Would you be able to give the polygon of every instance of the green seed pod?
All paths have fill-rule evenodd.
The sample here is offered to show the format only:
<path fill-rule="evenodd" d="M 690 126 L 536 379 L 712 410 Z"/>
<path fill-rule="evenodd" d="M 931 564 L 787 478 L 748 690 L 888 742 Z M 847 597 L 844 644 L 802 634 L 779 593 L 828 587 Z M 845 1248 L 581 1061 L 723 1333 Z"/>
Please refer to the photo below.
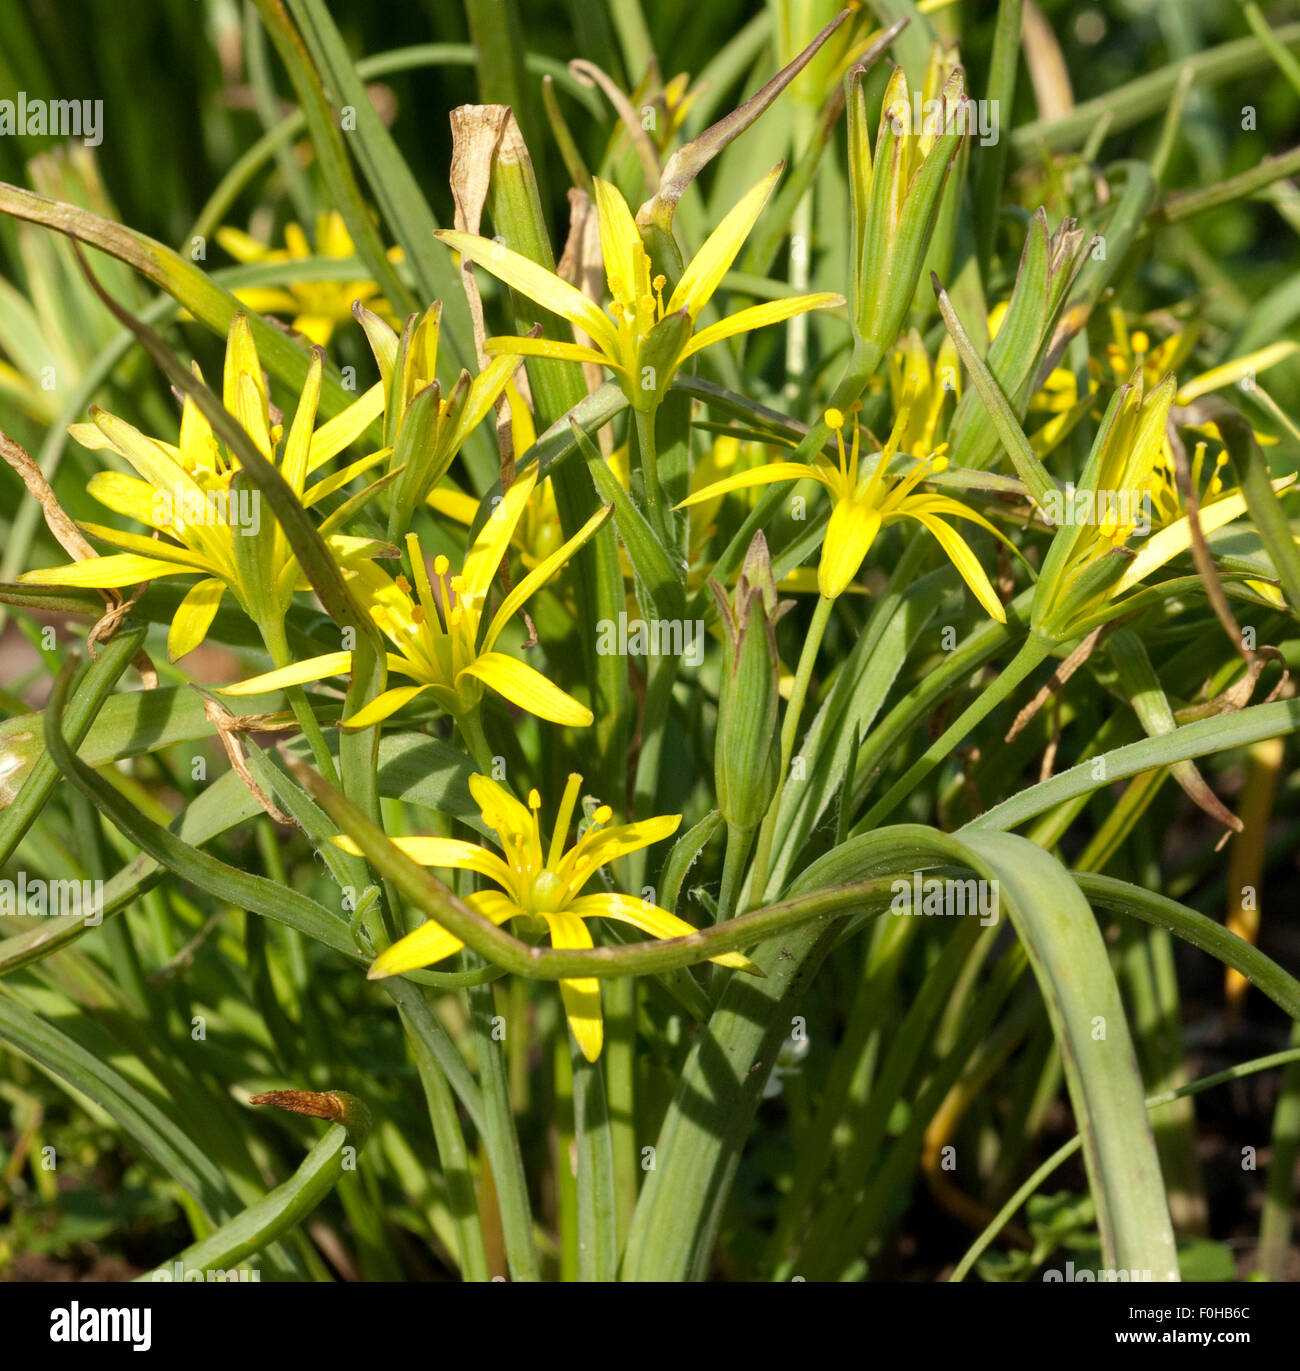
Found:
<path fill-rule="evenodd" d="M 730 603 L 718 583 L 710 582 L 727 638 L 720 693 L 715 756 L 715 782 L 718 805 L 730 828 L 750 833 L 762 820 L 775 793 L 779 766 L 778 724 L 779 710 L 779 662 L 773 626 L 792 603 L 778 601 L 766 540 L 761 531 L 754 535 Z"/>

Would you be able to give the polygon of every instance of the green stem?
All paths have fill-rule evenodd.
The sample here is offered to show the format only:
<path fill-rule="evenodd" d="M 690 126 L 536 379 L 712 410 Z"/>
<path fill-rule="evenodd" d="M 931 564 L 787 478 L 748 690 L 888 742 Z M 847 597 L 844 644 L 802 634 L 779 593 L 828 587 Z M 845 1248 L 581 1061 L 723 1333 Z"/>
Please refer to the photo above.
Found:
<path fill-rule="evenodd" d="M 741 886 L 742 876 L 754 839 L 754 829 L 740 829 L 728 823 L 727 837 L 721 886 L 715 922 L 721 924 L 732 918 Z"/>
<path fill-rule="evenodd" d="M 1270 49 L 1256 36 L 1221 44 L 1181 61 L 1172 62 L 1103 95 L 1077 105 L 1065 116 L 1052 120 L 1039 120 L 1019 126 L 1010 136 L 1010 149 L 1020 161 L 1080 145 L 1106 114 L 1112 115 L 1111 135 L 1162 113 L 1184 72 L 1190 72 L 1194 84 L 1201 90 L 1270 68 Z M 1300 23 L 1294 23 L 1273 31 L 1275 45 L 1290 50 L 1300 46 Z"/>
<path fill-rule="evenodd" d="M 855 828 L 854 833 L 866 832 L 879 825 L 921 782 L 992 710 L 1006 699 L 1048 657 L 1053 645 L 1047 640 L 1031 633 L 1016 655 L 991 686 L 981 691 L 963 713 L 926 751 L 872 808 Z"/>
<path fill-rule="evenodd" d="M 474 1040 L 479 1063 L 484 1109 L 484 1135 L 499 1206 L 507 1257 L 512 1278 L 517 1281 L 539 1281 L 541 1276 L 533 1236 L 532 1215 L 516 1126 L 509 1096 L 509 1086 L 503 1052 L 492 1034 L 497 1002 L 491 984 L 473 987 L 468 991 Z M 523 1025 L 512 1025 L 508 1031 L 523 1031 Z"/>
<path fill-rule="evenodd" d="M 414 1023 L 403 1015 L 423 1088 L 440 1164 L 447 1187 L 449 1205 L 458 1240 L 457 1255 L 463 1281 L 486 1282 L 491 1278 L 481 1223 L 479 1217 L 468 1152 L 451 1088 L 427 1041 L 419 1034 Z"/>
<path fill-rule="evenodd" d="M 554 1133 L 553 1154 L 556 1215 L 559 1240 L 560 1282 L 569 1283 L 578 1281 L 578 1209 L 577 1182 L 572 1161 L 576 1154 L 576 1141 L 574 1129 L 573 1062 L 568 1026 L 563 1016 L 558 1016 L 558 1024 L 547 1040 L 553 1066 L 554 1105 L 552 1114 Z"/>
<path fill-rule="evenodd" d="M 605 1039 L 601 1062 L 603 1071 L 610 1145 L 612 1153 L 616 1241 L 615 1252 L 621 1252 L 630 1224 L 638 1193 L 638 1154 L 636 1128 L 636 1081 L 638 1065 L 636 1012 L 637 1008 L 637 983 L 632 977 L 605 981 L 602 990 L 605 1024 Z"/>
<path fill-rule="evenodd" d="M 639 455 L 641 463 L 647 510 L 651 525 L 665 548 L 670 548 L 674 545 L 668 529 L 664 491 L 660 481 L 655 430 L 655 411 L 635 409 L 634 413 Z"/>
<path fill-rule="evenodd" d="M 172 1261 L 185 1269 L 202 1271 L 229 1270 L 247 1257 L 257 1253 L 299 1225 L 332 1190 L 363 1144 L 369 1121 L 364 1116 L 350 1128 L 343 1123 L 335 1123 L 315 1145 L 292 1177 L 201 1241 L 185 1249 Z M 146 1282 L 154 1277 L 151 1271 L 136 1279 Z"/>
<path fill-rule="evenodd" d="M 492 776 L 494 757 L 483 729 L 480 711 L 476 709 L 457 718 L 457 725 L 463 742 L 483 774 Z"/>
<path fill-rule="evenodd" d="M 573 1094 L 577 1164 L 577 1187 L 578 1279 L 583 1282 L 610 1282 L 616 1279 L 618 1253 L 613 1151 L 608 1108 L 599 1064 L 588 1062 L 574 1046 L 573 1054 Z"/>
<path fill-rule="evenodd" d="M 761 901 L 765 892 L 776 825 L 788 771 L 792 761 L 798 728 L 815 662 L 834 601 L 823 595 L 819 597 L 802 649 L 783 724 L 780 742 L 780 761 L 776 791 L 761 826 L 750 888 L 752 901 Z"/>
<path fill-rule="evenodd" d="M 656 812 L 654 806 L 660 777 L 664 731 L 676 678 L 676 659 L 666 656 L 647 658 L 648 666 L 645 700 L 641 723 L 641 743 L 636 766 L 633 788 L 633 806 L 630 819 Z M 645 848 L 628 855 L 627 881 L 629 889 L 638 890 L 644 882 L 649 854 Z"/>
<path fill-rule="evenodd" d="M 340 783 L 334 760 L 304 689 L 301 685 L 286 687 L 285 693 L 292 711 L 309 746 L 318 769 L 330 784 L 337 787 Z M 292 664 L 293 659 L 288 644 L 283 617 L 259 622 L 258 626 L 265 645 L 275 667 L 281 669 Z"/>

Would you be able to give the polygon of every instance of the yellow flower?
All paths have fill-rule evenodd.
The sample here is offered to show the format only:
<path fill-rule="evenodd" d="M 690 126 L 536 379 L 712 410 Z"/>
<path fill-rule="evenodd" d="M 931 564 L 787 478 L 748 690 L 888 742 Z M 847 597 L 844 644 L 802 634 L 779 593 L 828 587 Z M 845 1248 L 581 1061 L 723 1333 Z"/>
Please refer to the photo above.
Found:
<path fill-rule="evenodd" d="M 123 552 L 23 574 L 21 580 L 32 584 L 120 588 L 168 576 L 202 574 L 180 604 L 169 631 L 168 656 L 174 661 L 200 645 L 228 588 L 262 632 L 274 657 L 283 654 L 283 617 L 296 591 L 309 587 L 284 532 L 272 516 L 262 517 L 260 494 L 244 482 L 233 484 L 241 469 L 237 456 L 225 448 L 191 398 L 184 400 L 178 445 L 146 436 L 120 418 L 92 407 L 93 423 L 72 425 L 69 432 L 90 450 L 113 449 L 133 467 L 139 478 L 110 470 L 95 474 L 87 492 L 109 509 L 152 528 L 158 536 L 149 537 L 87 522 L 83 529 Z M 382 389 L 378 384 L 332 420 L 314 430 L 322 377 L 322 356 L 314 355 L 279 464 L 279 472 L 307 509 L 382 458 L 374 453 L 309 486 L 307 477 L 357 439 L 382 408 Z M 236 314 L 227 339 L 222 401 L 266 460 L 274 462 L 283 427 L 272 418 L 264 374 L 245 314 Z M 357 509 L 351 501 L 319 526 L 342 567 L 373 556 L 381 545 L 372 540 L 341 536 L 333 530 Z"/>
<path fill-rule="evenodd" d="M 437 236 L 518 292 L 564 318 L 590 339 L 591 345 L 525 337 L 497 337 L 486 340 L 490 354 L 525 355 L 604 365 L 612 370 L 633 408 L 646 412 L 655 410 L 676 369 L 690 356 L 720 340 L 790 318 L 805 311 L 843 304 L 843 297 L 832 293 L 805 295 L 752 306 L 696 332 L 697 320 L 732 264 L 771 193 L 782 168 L 778 165 L 745 195 L 715 229 L 689 264 L 665 305 L 663 294 L 666 278 L 656 275 L 629 207 L 614 185 L 597 178 L 595 184 L 602 254 L 611 303 L 606 311 L 558 276 L 498 243 L 462 232 L 440 230 Z"/>
<path fill-rule="evenodd" d="M 1199 335 L 1199 327 L 1194 326 L 1175 332 L 1155 346 L 1144 329 L 1129 330 L 1119 309 L 1111 309 L 1110 318 L 1114 341 L 1106 346 L 1106 357 L 1115 378 L 1123 383 L 1135 369 L 1140 369 L 1145 389 L 1153 389 L 1166 374 L 1176 374 L 1191 355 Z M 1213 367 L 1178 386 L 1173 399 L 1174 405 L 1185 406 L 1205 395 L 1232 385 L 1252 380 L 1259 374 L 1300 351 L 1300 344 L 1284 339 Z M 1269 435 L 1256 433 L 1256 439 L 1264 445 L 1273 445 L 1277 440 Z"/>
<path fill-rule="evenodd" d="M 476 713 L 486 686 L 535 716 L 568 726 L 589 726 L 594 719 L 590 711 L 535 670 L 494 647 L 514 613 L 599 529 L 612 507 L 603 507 L 570 539 L 540 563 L 507 594 L 480 638 L 480 629 L 488 593 L 537 479 L 535 466 L 518 477 L 486 522 L 468 553 L 462 574 L 451 577 L 445 556 L 434 560 L 437 594 L 433 590 L 416 535 L 409 534 L 406 541 L 416 593 L 403 575 L 394 580 L 371 561 L 347 570 L 349 581 L 359 600 L 396 649 L 387 656 L 388 669 L 410 678 L 416 684 L 388 689 L 343 722 L 349 728 L 370 728 L 428 690 L 443 710 L 460 720 Z M 251 695 L 349 673 L 353 654 L 343 650 L 310 659 L 224 688 L 223 695 Z"/>
<path fill-rule="evenodd" d="M 1001 537 L 986 519 L 950 497 L 915 490 L 921 482 L 945 469 L 947 462 L 940 448 L 920 461 L 902 478 L 889 475 L 887 471 L 911 422 L 910 403 L 902 405 L 888 442 L 868 472 L 860 472 L 859 429 L 855 414 L 851 450 L 846 452 L 842 431 L 845 416 L 836 409 L 826 411 L 826 423 L 836 432 L 839 455 L 838 466 L 820 452 L 809 466 L 793 462 L 778 462 L 741 472 L 688 497 L 679 508 L 698 504 L 718 494 L 756 485 L 812 478 L 825 487 L 833 500 L 818 571 L 818 589 L 829 600 L 841 595 L 854 579 L 882 526 L 906 518 L 917 520 L 933 534 L 983 607 L 999 622 L 1005 622 L 1005 614 L 985 574 L 967 543 L 941 516 L 969 519 Z"/>
<path fill-rule="evenodd" d="M 336 326 L 351 319 L 354 303 L 369 303 L 377 313 L 395 325 L 396 321 L 388 301 L 379 297 L 379 285 L 367 280 L 331 280 L 291 282 L 285 289 L 251 287 L 234 292 L 241 303 L 260 314 L 292 315 L 292 327 L 319 346 L 327 345 Z M 305 234 L 296 222 L 285 225 L 285 249 L 271 249 L 241 230 L 229 227 L 218 228 L 216 240 L 237 262 L 266 264 L 309 260 L 313 255 Z M 353 259 L 356 250 L 340 213 L 332 210 L 318 215 L 316 227 L 316 254 L 320 259 Z M 388 255 L 391 261 L 401 261 L 401 249 L 393 248 Z"/>
<path fill-rule="evenodd" d="M 1059 528 L 1042 566 L 1030 620 L 1044 635 L 1061 640 L 1079 635 L 1109 615 L 1107 607 L 1192 545 L 1191 527 L 1176 482 L 1174 460 L 1167 433 L 1168 415 L 1177 395 L 1175 377 L 1170 373 L 1149 393 L 1141 366 L 1113 402 L 1077 490 L 1055 495 L 1046 513 Z M 1241 491 L 1224 491 L 1217 460 L 1208 481 L 1204 476 L 1205 445 L 1198 444 L 1190 472 L 1202 500 L 1198 518 L 1202 532 L 1207 535 L 1237 519 L 1247 510 Z M 1104 565 L 1105 560 L 1138 532 L 1150 533 L 1126 562 Z M 1296 479 L 1292 475 L 1273 482 L 1275 490 L 1285 489 Z M 1085 497 L 1083 518 L 1076 509 L 1080 497 Z M 1076 503 L 1072 513 L 1064 501 Z"/>
<path fill-rule="evenodd" d="M 896 414 L 908 411 L 908 420 L 898 445 L 901 452 L 921 459 L 936 450 L 941 420 L 949 395 L 956 402 L 961 396 L 960 370 L 956 348 L 946 334 L 939 348 L 933 366 L 918 331 L 912 329 L 898 341 L 889 358 L 889 387 L 893 409 Z"/>
<path fill-rule="evenodd" d="M 496 782 L 476 773 L 468 782 L 485 824 L 496 833 L 503 856 L 469 842 L 439 837 L 396 838 L 395 845 L 421 865 L 478 872 L 501 888 L 467 895 L 465 903 L 498 926 L 517 916 L 544 921 L 555 948 L 582 949 L 594 946 L 583 920 L 593 917 L 610 918 L 637 928 L 655 938 L 676 938 L 697 932 L 690 924 L 650 902 L 617 893 L 581 894 L 600 867 L 670 836 L 679 827 L 681 815 L 660 816 L 632 824 L 608 826 L 612 811 L 605 805 L 596 810 L 591 824 L 566 853 L 564 847 L 583 777 L 570 774 L 547 850 L 543 848 L 539 819 L 540 797 L 532 790 L 527 808 Z M 463 943 L 432 919 L 383 951 L 370 968 L 369 977 L 380 978 L 435 964 L 461 949 Z M 560 987 L 570 1027 L 586 1059 L 596 1061 L 604 1041 L 598 978 L 561 980 Z M 748 971 L 757 970 L 745 955 L 732 951 L 710 959 L 720 965 Z M 350 853 L 361 851 L 352 840 L 340 835 L 333 840 Z"/>

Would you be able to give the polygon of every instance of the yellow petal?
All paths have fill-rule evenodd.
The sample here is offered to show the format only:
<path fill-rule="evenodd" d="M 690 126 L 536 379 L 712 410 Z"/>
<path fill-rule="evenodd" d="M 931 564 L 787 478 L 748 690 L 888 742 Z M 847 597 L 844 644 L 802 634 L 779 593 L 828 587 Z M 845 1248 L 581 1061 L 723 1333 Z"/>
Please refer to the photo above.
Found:
<path fill-rule="evenodd" d="M 138 478 L 114 471 L 102 471 L 94 474 L 86 485 L 87 493 L 110 510 L 159 530 L 168 530 L 172 526 L 170 520 L 161 517 L 163 505 L 155 499 L 157 493 L 152 486 Z"/>
<path fill-rule="evenodd" d="M 984 571 L 969 546 L 957 531 L 942 519 L 930 513 L 905 506 L 903 513 L 920 521 L 935 537 L 965 582 L 988 613 L 999 623 L 1006 623 L 1005 610 L 996 595 Z"/>
<path fill-rule="evenodd" d="M 350 731 L 371 727 L 383 721 L 429 688 L 426 683 L 412 686 L 397 687 L 383 692 L 359 710 L 342 721 L 342 726 Z"/>
<path fill-rule="evenodd" d="M 504 598 L 483 640 L 484 651 L 490 651 L 509 620 L 528 599 L 544 584 L 551 579 L 571 556 L 596 533 L 612 512 L 612 506 L 604 506 L 593 515 L 575 535 L 534 567 Z"/>
<path fill-rule="evenodd" d="M 585 727 L 593 724 L 592 712 L 556 686 L 538 671 L 502 653 L 488 652 L 477 657 L 459 673 L 474 677 L 515 705 L 547 721 L 571 727 Z"/>
<path fill-rule="evenodd" d="M 453 451 L 458 450 L 492 407 L 510 380 L 518 366 L 517 357 L 503 356 L 496 358 L 472 381 L 467 399 L 458 421 L 450 446 Z"/>
<path fill-rule="evenodd" d="M 672 835 L 680 825 L 681 815 L 653 816 L 635 823 L 599 828 L 589 832 L 564 856 L 557 873 L 575 896 L 597 870 L 622 856 L 643 849 Z"/>
<path fill-rule="evenodd" d="M 271 287 L 247 287 L 232 292 L 238 302 L 251 312 L 261 315 L 292 315 L 297 309 L 297 300 L 289 291 Z"/>
<path fill-rule="evenodd" d="M 772 192 L 784 166 L 781 162 L 752 187 L 723 219 L 706 240 L 684 272 L 666 307 L 665 314 L 672 314 L 685 309 L 693 322 L 697 318 L 729 269 Z"/>
<path fill-rule="evenodd" d="M 722 339 L 780 322 L 812 310 L 838 307 L 846 304 L 844 296 L 830 292 L 800 296 L 769 302 L 744 309 L 695 333 L 682 352 L 683 359 Z"/>
<path fill-rule="evenodd" d="M 1190 519 L 1184 515 L 1153 534 L 1143 543 L 1117 583 L 1112 595 L 1120 595 L 1191 546 Z M 1203 534 L 1208 534 L 1242 516 L 1246 511 L 1245 498 L 1239 491 L 1199 509 L 1199 520 Z"/>
<path fill-rule="evenodd" d="M 265 384 L 259 385 L 248 373 L 240 373 L 237 382 L 238 405 L 236 416 L 241 426 L 265 459 L 272 460 L 273 452 L 269 421 L 269 410 L 265 408 Z"/>
<path fill-rule="evenodd" d="M 215 237 L 219 245 L 232 257 L 241 263 L 257 262 L 266 257 L 271 251 L 268 247 L 244 231 L 231 227 L 223 226 L 216 230 Z"/>
<path fill-rule="evenodd" d="M 297 496 L 302 496 L 308 472 L 313 428 L 322 385 L 323 361 L 320 352 L 314 352 L 287 439 L 280 470 L 285 481 Z"/>
<path fill-rule="evenodd" d="M 1175 403 L 1185 405 L 1205 394 L 1242 380 L 1248 373 L 1258 374 L 1300 350 L 1300 344 L 1287 340 L 1277 342 L 1238 358 L 1228 361 L 1192 379 L 1177 391 Z"/>
<path fill-rule="evenodd" d="M 219 447 L 210 423 L 191 395 L 186 395 L 183 402 L 179 441 L 180 452 L 188 459 L 188 468 L 216 470 L 219 462 Z M 195 362 L 192 366 L 192 374 L 202 385 L 203 379 L 200 367 Z"/>
<path fill-rule="evenodd" d="M 615 363 L 602 352 L 579 344 L 548 339 L 508 336 L 498 336 L 485 340 L 485 351 L 492 356 L 533 356 L 564 361 L 573 361 L 615 367 Z"/>
<path fill-rule="evenodd" d="M 332 317 L 318 314 L 298 314 L 293 321 L 293 328 L 315 346 L 323 348 L 327 345 L 333 333 L 335 325 Z"/>
<path fill-rule="evenodd" d="M 414 861 L 423 866 L 477 871 L 509 890 L 511 885 L 512 871 L 500 857 L 479 845 L 458 839 L 428 836 L 392 838 L 393 844 Z M 353 855 L 364 855 L 358 844 L 349 836 L 341 834 L 331 839 L 337 846 Z"/>
<path fill-rule="evenodd" d="M 585 1058 L 590 1062 L 597 1061 L 603 1044 L 603 1029 L 599 981 L 596 977 L 560 981 L 560 988 L 570 1027 Z M 552 946 L 562 949 L 587 949 L 593 946 L 591 936 L 580 918 L 565 910 L 544 915 L 550 931 Z"/>
<path fill-rule="evenodd" d="M 29 584 L 94 588 L 116 588 L 136 585 L 159 577 L 186 574 L 193 569 L 152 558 L 130 554 L 90 558 L 58 567 L 25 572 L 18 577 L 19 582 Z"/>
<path fill-rule="evenodd" d="M 142 434 L 130 424 L 102 410 L 92 409 L 91 413 L 96 425 L 107 438 L 112 448 L 125 457 L 140 476 L 156 489 L 174 491 L 178 494 L 193 492 L 201 496 L 201 489 L 188 474 L 158 443 Z"/>
<path fill-rule="evenodd" d="M 459 951 L 465 944 L 434 920 L 430 920 L 392 944 L 377 957 L 367 973 L 368 979 L 377 979 L 432 965 Z M 498 926 L 521 912 L 507 897 L 496 892 L 478 892 L 465 898 L 464 902 L 477 913 Z"/>
<path fill-rule="evenodd" d="M 527 504 L 537 480 L 537 470 L 535 465 L 519 474 L 483 524 L 466 558 L 463 570 L 465 585 L 464 595 L 479 610 L 489 590 Z"/>
<path fill-rule="evenodd" d="M 182 547 L 170 542 L 142 535 L 129 533 L 94 523 L 86 522 L 79 525 L 85 532 L 125 551 L 147 559 L 171 563 L 182 568 L 211 574 L 220 570 L 207 558 L 188 547 Z"/>
<path fill-rule="evenodd" d="M 430 492 L 426 498 L 426 502 L 433 510 L 459 523 L 467 526 L 472 525 L 480 506 L 480 500 L 459 490 L 444 486 Z"/>
<path fill-rule="evenodd" d="M 711 484 L 692 494 L 675 507 L 679 509 L 696 505 L 738 489 L 778 482 L 805 479 L 812 479 L 829 486 L 826 476 L 819 468 L 794 462 L 775 462 L 745 470 Z"/>
<path fill-rule="evenodd" d="M 657 939 L 666 939 L 688 936 L 699 931 L 687 922 L 657 906 L 627 895 L 615 893 L 604 893 L 579 898 L 568 905 L 568 911 L 582 918 L 595 917 L 607 917 L 633 926 Z M 708 959 L 717 964 L 751 972 L 759 972 L 754 963 L 740 952 L 732 951 Z"/>
<path fill-rule="evenodd" d="M 818 583 L 821 594 L 832 599 L 843 593 L 856 576 L 881 526 L 882 520 L 879 510 L 852 500 L 838 500 L 832 510 L 825 534 L 818 572 Z"/>
<path fill-rule="evenodd" d="M 322 680 L 333 676 L 351 673 L 352 652 L 344 651 L 321 655 L 218 689 L 219 694 L 242 696 L 261 694 L 291 686 Z"/>
<path fill-rule="evenodd" d="M 321 426 L 312 437 L 307 468 L 309 474 L 326 461 L 353 443 L 384 410 L 384 388 L 382 382 L 374 385 L 335 417 Z"/>
<path fill-rule="evenodd" d="M 205 637 L 218 609 L 226 587 L 223 581 L 213 578 L 200 581 L 190 588 L 178 607 L 169 630 L 167 648 L 169 661 L 175 662 L 197 647 Z"/>
<path fill-rule="evenodd" d="M 503 837 L 534 841 L 534 824 L 531 812 L 504 787 L 489 777 L 476 773 L 468 778 L 469 789 L 486 824 Z"/>
<path fill-rule="evenodd" d="M 619 302 L 638 302 L 650 292 L 649 265 L 641 237 L 626 201 L 612 183 L 596 177 L 594 183 L 602 257 L 610 294 Z"/>
<path fill-rule="evenodd" d="M 97 423 L 83 423 L 69 424 L 67 431 L 70 436 L 82 446 L 92 451 L 114 449 L 114 443 Z"/>
<path fill-rule="evenodd" d="M 546 269 L 501 244 L 475 235 L 451 230 L 439 230 L 435 236 L 523 295 L 573 323 L 594 339 L 608 352 L 617 351 L 617 337 L 611 321 L 600 308 L 574 287 Z"/>
<path fill-rule="evenodd" d="M 232 416 L 240 413 L 240 377 L 247 376 L 254 387 L 263 426 L 269 426 L 269 404 L 260 362 L 247 316 L 238 312 L 232 320 L 228 334 L 223 373 L 223 405 Z"/>
<path fill-rule="evenodd" d="M 302 502 L 305 508 L 309 508 L 322 499 L 350 483 L 354 478 L 384 461 L 391 454 L 392 448 L 383 448 L 351 463 L 346 467 L 315 483 L 303 493 Z"/>

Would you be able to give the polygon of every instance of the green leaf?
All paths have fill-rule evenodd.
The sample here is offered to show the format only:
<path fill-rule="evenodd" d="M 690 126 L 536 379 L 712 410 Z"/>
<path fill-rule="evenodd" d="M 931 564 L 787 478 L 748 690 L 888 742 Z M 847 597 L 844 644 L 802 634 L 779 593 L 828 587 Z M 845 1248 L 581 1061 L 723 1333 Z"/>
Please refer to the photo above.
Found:
<path fill-rule="evenodd" d="M 999 831 L 1011 829 L 1060 804 L 1151 769 L 1244 746 L 1269 738 L 1282 736 L 1300 730 L 1300 700 L 1292 699 L 1248 707 L 1234 713 L 1214 716 L 1178 727 L 1173 732 L 1127 745 L 1082 762 L 1037 785 L 1033 785 L 983 813 L 966 828 Z"/>
<path fill-rule="evenodd" d="M 0 1037 L 41 1066 L 46 1072 L 104 1108 L 139 1146 L 215 1220 L 222 1220 L 237 1212 L 239 1204 L 220 1167 L 186 1133 L 174 1119 L 108 1063 L 17 1002 L 8 992 L 0 992 Z"/>
<path fill-rule="evenodd" d="M 209 1234 L 157 1269 L 169 1271 L 177 1265 L 183 1270 L 228 1271 L 250 1256 L 256 1254 L 301 1223 L 328 1196 L 348 1168 L 352 1168 L 369 1129 L 369 1116 L 359 1101 L 332 1091 L 333 1098 L 350 1101 L 354 1112 L 351 1127 L 341 1122 L 334 1123 L 308 1154 L 293 1176 Z M 154 1272 L 145 1272 L 137 1281 L 153 1280 Z"/>
<path fill-rule="evenodd" d="M 14 850 L 53 792 L 59 774 L 53 758 L 43 749 L 34 746 L 26 753 L 30 763 L 15 797 L 13 791 L 18 785 L 15 752 L 7 746 L 4 755 L 5 784 L 12 799 L 0 815 L 0 866 L 8 861 Z M 77 747 L 82 743 L 119 678 L 140 650 L 145 638 L 145 629 L 137 628 L 117 633 L 83 673 L 69 706 L 67 724 L 72 746 Z M 0 730 L 9 732 L 11 738 L 21 735 L 22 729 L 9 727 L 19 721 L 9 721 Z M 30 741 L 35 744 L 35 729 L 28 723 Z"/>
<path fill-rule="evenodd" d="M 348 105 L 356 112 L 356 126 L 348 142 L 380 211 L 413 271 L 420 300 L 425 303 L 438 299 L 443 305 L 443 330 L 440 341 L 455 372 L 474 363 L 472 325 L 453 259 L 432 236 L 439 225 L 393 137 L 373 105 L 357 66 L 351 61 L 345 44 L 323 0 L 289 0 L 291 10 L 337 108 Z"/>
<path fill-rule="evenodd" d="M 353 960 L 358 954 L 344 921 L 299 892 L 266 878 L 252 875 L 220 862 L 144 816 L 124 799 L 118 790 L 78 758 L 64 734 L 64 710 L 71 678 L 67 665 L 54 686 L 44 719 L 46 744 L 57 769 L 101 811 L 132 842 L 159 863 L 228 904 L 277 920 Z"/>
<path fill-rule="evenodd" d="M 281 0 L 255 0 L 258 12 L 277 49 L 298 95 L 331 201 L 342 216 L 351 237 L 370 274 L 398 313 L 405 314 L 415 309 L 415 300 L 388 260 L 384 247 L 355 179 L 335 113 L 322 86 L 320 77 Z M 358 103 L 374 115 L 367 96 Z"/>

